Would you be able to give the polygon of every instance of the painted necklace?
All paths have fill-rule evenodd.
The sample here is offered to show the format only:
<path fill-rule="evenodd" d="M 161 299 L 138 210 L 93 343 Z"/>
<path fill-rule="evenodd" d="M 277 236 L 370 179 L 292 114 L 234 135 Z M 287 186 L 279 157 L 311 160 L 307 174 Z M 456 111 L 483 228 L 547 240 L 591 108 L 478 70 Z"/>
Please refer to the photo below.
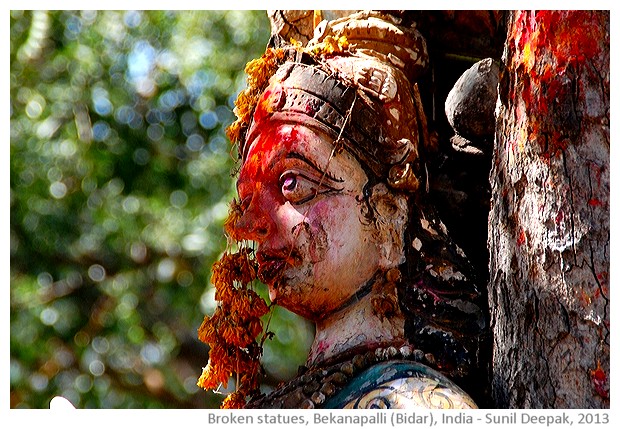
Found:
<path fill-rule="evenodd" d="M 456 385 L 439 372 L 431 368 L 435 361 L 434 356 L 404 345 L 399 350 L 395 347 L 381 348 L 355 355 L 348 360 L 307 369 L 302 367 L 298 376 L 294 379 L 285 383 L 269 394 L 263 394 L 256 396 L 249 401 L 245 408 L 266 408 L 273 409 L 286 408 L 303 409 L 328 408 L 477 408 L 472 399 Z"/>

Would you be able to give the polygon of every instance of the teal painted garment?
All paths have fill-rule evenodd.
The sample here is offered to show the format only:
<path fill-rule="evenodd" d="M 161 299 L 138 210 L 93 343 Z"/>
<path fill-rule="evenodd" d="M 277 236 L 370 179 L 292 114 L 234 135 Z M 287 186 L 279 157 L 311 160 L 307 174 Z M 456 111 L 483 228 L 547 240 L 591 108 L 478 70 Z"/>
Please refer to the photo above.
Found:
<path fill-rule="evenodd" d="M 393 408 L 397 409 L 412 408 L 435 409 L 464 409 L 477 408 L 472 398 L 454 383 L 437 371 L 417 362 L 398 360 L 378 363 L 363 371 L 347 384 L 343 389 L 324 404 L 324 408 L 338 409 L 347 408 Z"/>

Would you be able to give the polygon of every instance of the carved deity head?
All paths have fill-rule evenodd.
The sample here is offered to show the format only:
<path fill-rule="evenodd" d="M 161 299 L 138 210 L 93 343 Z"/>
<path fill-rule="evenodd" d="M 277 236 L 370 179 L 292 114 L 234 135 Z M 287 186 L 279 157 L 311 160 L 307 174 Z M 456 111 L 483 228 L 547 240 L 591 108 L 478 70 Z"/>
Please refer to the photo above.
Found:
<path fill-rule="evenodd" d="M 446 228 L 437 216 L 429 192 L 426 153 L 432 150 L 416 81 L 427 66 L 428 58 L 425 41 L 413 25 L 401 26 L 393 17 L 374 12 L 361 12 L 343 18 L 322 22 L 304 47 L 296 42 L 275 44 L 261 58 L 248 64 L 248 88 L 240 94 L 235 109 L 238 119 L 228 130 L 229 137 L 237 145 L 241 164 L 237 184 L 239 198 L 234 217 L 226 228 L 231 239 L 257 243 L 253 250 L 258 267 L 258 278 L 268 285 L 271 301 L 317 323 L 342 312 L 369 295 L 372 303 L 371 319 L 378 315 L 380 322 L 369 329 L 385 327 L 384 320 L 395 321 L 384 333 L 398 324 L 398 333 L 391 337 L 415 346 L 436 359 L 438 368 L 454 378 L 468 375 L 479 365 L 481 344 L 487 327 L 479 292 L 465 254 L 451 240 Z M 356 330 L 368 320 L 363 310 L 356 321 Z M 312 347 L 311 359 L 321 355 L 321 347 Z M 381 340 L 375 336 L 371 347 Z"/>
<path fill-rule="evenodd" d="M 269 286 L 271 300 L 313 321 L 344 307 L 362 288 L 368 288 L 389 270 L 405 262 L 404 235 L 408 217 L 408 199 L 418 191 L 422 179 L 420 153 L 425 123 L 414 100 L 412 79 L 426 66 L 427 56 L 424 40 L 413 28 L 404 29 L 373 14 L 359 14 L 332 22 L 319 29 L 305 48 L 294 47 L 283 54 L 282 63 L 258 98 L 251 120 L 238 147 L 242 163 L 237 185 L 243 215 L 235 226 L 238 238 L 256 241 L 259 276 Z"/>

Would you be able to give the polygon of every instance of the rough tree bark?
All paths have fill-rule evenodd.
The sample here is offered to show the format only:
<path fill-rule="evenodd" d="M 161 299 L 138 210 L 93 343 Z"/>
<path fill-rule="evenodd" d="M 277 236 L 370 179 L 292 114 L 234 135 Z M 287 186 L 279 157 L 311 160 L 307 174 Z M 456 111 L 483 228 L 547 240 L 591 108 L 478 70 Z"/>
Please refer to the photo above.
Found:
<path fill-rule="evenodd" d="M 493 395 L 498 407 L 527 408 L 609 408 L 610 325 L 609 276 L 610 239 L 609 230 L 610 184 L 609 83 L 609 11 L 517 11 L 510 14 L 500 82 L 495 149 L 491 174 L 492 202 L 489 218 L 490 281 L 489 299 L 494 340 L 493 363 Z"/>

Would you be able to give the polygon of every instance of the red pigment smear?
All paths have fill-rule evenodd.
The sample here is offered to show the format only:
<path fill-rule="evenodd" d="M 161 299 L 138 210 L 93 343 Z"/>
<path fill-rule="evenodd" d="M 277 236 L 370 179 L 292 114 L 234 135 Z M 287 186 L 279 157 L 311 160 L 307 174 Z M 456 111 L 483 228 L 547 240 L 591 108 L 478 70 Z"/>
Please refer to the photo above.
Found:
<path fill-rule="evenodd" d="M 597 367 L 595 370 L 591 370 L 590 373 L 591 379 L 595 390 L 602 398 L 609 399 L 609 391 L 605 387 L 607 383 L 607 376 L 600 365 L 600 361 L 597 362 Z"/>
<path fill-rule="evenodd" d="M 254 113 L 253 118 L 254 123 L 259 123 L 264 121 L 266 117 L 273 113 L 273 105 L 274 100 L 280 97 L 282 91 L 280 87 L 273 87 L 267 89 L 262 95 L 257 105 Z"/>
<path fill-rule="evenodd" d="M 249 205 L 244 208 L 246 223 L 255 223 L 259 217 L 265 223 L 274 222 L 270 214 L 272 209 L 283 204 L 284 200 L 278 184 L 278 171 L 273 168 L 290 150 L 292 143 L 298 139 L 298 130 L 294 127 L 280 127 L 272 121 L 256 121 L 257 138 L 252 143 L 247 157 L 241 169 L 237 186 L 242 202 Z M 243 226 L 235 229 L 237 235 L 246 239 L 255 240 L 243 222 Z"/>
<path fill-rule="evenodd" d="M 604 206 L 605 204 L 606 203 L 596 198 L 592 198 L 588 200 L 588 205 L 596 207 L 599 206 Z"/>
<path fill-rule="evenodd" d="M 605 169 L 605 167 L 604 166 L 600 166 L 594 162 L 589 162 L 590 168 L 594 169 L 598 187 L 600 188 L 601 186 L 601 181 L 602 175 Z"/>
<path fill-rule="evenodd" d="M 533 77 L 538 78 L 551 79 L 564 72 L 569 64 L 575 65 L 597 56 L 600 52 L 599 42 L 604 38 L 602 27 L 598 22 L 592 22 L 598 15 L 590 11 L 539 11 L 535 13 L 525 11 L 520 13 L 516 20 L 512 36 L 519 42 L 517 44 L 521 55 L 529 42 L 532 55 L 552 54 L 556 61 L 553 71 L 547 64 L 542 71 L 534 70 Z"/>
<path fill-rule="evenodd" d="M 532 131 L 551 132 L 556 130 L 539 130 L 538 122 L 552 110 L 554 103 L 562 104 L 571 97 L 571 89 L 564 76 L 569 68 L 579 70 L 582 65 L 600 54 L 600 41 L 605 39 L 604 31 L 597 19 L 597 13 L 590 11 L 522 11 L 517 13 L 510 37 L 515 43 L 515 56 L 513 57 L 512 72 L 520 76 L 523 85 L 515 85 L 512 96 L 515 100 L 519 94 L 525 103 L 524 110 L 528 113 Z M 568 147 L 568 142 L 556 132 L 548 139 L 549 157 Z"/>
<path fill-rule="evenodd" d="M 259 196 L 251 203 L 263 210 L 285 203 L 283 197 L 279 191 L 277 172 L 273 167 L 290 151 L 292 143 L 299 139 L 297 127 L 288 127 L 282 128 L 272 121 L 256 121 L 256 127 L 257 136 L 249 150 L 248 155 L 240 171 L 237 187 L 241 198 L 246 198 L 250 196 Z"/>
<path fill-rule="evenodd" d="M 526 235 L 524 230 L 521 230 L 521 231 L 517 240 L 517 245 L 521 246 L 522 245 L 524 244 L 526 239 Z"/>
<path fill-rule="evenodd" d="M 602 272 L 600 272 L 597 276 L 598 280 L 601 281 L 606 280 L 608 275 L 608 272 L 604 271 Z"/>
<path fill-rule="evenodd" d="M 278 123 L 268 120 L 259 119 L 268 117 L 264 109 L 257 109 L 254 117 L 255 123 L 255 133 L 258 137 L 255 141 L 251 142 L 251 147 L 248 152 L 248 156 L 242 168 L 240 176 L 245 176 L 252 177 L 255 182 L 262 182 L 266 180 L 271 179 L 270 175 L 273 175 L 272 166 L 288 152 L 293 142 L 298 140 L 298 131 L 296 127 L 288 128 L 284 130 L 278 128 Z"/>
<path fill-rule="evenodd" d="M 598 16 L 594 13 L 589 11 L 539 11 L 537 15 L 541 30 L 540 42 L 551 47 L 558 61 L 558 72 L 562 74 L 567 65 L 577 63 L 582 63 L 588 59 L 596 56 L 600 53 L 599 42 L 603 39 L 602 26 L 597 22 L 592 23 L 592 18 Z"/>

